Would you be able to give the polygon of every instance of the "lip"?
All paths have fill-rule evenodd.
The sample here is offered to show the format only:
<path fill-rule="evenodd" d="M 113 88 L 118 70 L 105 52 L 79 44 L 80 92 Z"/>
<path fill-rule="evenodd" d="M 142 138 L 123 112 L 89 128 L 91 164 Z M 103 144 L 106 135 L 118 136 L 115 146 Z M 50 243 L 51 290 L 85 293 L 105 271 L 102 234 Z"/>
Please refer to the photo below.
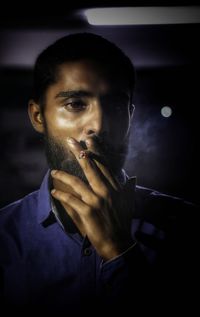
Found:
<path fill-rule="evenodd" d="M 84 148 L 82 149 L 87 150 L 87 146 L 85 142 L 86 141 L 81 140 L 80 143 L 80 145 Z"/>

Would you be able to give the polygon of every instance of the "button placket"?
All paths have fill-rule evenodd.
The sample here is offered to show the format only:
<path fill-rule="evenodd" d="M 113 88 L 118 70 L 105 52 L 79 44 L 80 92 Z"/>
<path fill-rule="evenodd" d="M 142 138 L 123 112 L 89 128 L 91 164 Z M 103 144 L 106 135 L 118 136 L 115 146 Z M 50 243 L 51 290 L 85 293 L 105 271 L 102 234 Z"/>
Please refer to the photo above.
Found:
<path fill-rule="evenodd" d="M 91 245 L 86 240 L 86 242 L 83 246 L 81 254 L 81 266 L 80 270 L 81 276 L 80 275 L 81 289 L 81 295 L 83 303 L 88 300 L 88 299 L 93 297 L 96 292 L 96 259 L 94 250 Z"/>

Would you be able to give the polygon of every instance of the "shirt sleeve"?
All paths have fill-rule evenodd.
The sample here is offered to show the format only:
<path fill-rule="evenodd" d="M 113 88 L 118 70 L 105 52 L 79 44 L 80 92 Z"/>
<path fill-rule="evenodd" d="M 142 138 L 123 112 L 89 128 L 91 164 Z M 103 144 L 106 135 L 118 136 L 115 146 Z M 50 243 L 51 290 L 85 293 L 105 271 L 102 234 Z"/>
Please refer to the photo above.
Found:
<path fill-rule="evenodd" d="M 134 298 L 141 298 L 141 292 L 144 296 L 144 291 L 143 286 L 145 281 L 146 285 L 146 277 L 150 276 L 147 261 L 140 247 L 139 243 L 134 243 L 131 247 L 121 254 L 113 259 L 106 262 L 102 261 L 100 268 L 100 274 L 103 298 L 107 305 L 111 304 L 111 305 L 115 304 L 120 306 L 127 305 L 127 303 L 130 303 L 130 295 Z"/>

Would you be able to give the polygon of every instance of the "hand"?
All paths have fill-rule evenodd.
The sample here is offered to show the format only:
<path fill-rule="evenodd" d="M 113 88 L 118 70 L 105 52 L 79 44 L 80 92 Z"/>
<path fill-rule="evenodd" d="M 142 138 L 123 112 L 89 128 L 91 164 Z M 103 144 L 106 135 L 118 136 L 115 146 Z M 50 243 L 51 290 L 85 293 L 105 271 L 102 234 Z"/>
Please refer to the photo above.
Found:
<path fill-rule="evenodd" d="M 80 144 L 75 139 L 69 138 L 68 143 L 70 150 L 78 161 L 85 174 L 88 181 L 88 185 L 77 177 L 62 171 L 52 171 L 52 175 L 54 182 L 54 188 L 51 193 L 54 198 L 58 199 L 72 219 L 82 234 L 87 236 L 99 255 L 108 260 L 113 258 L 120 254 L 133 244 L 131 236 L 130 228 L 133 209 L 133 196 L 134 192 L 133 184 L 128 183 L 126 186 L 122 187 L 112 175 L 105 165 L 101 163 L 96 159 L 92 159 L 88 153 L 94 153 L 98 157 L 99 152 L 93 139 L 87 139 L 87 145 L 89 152 L 84 150 Z M 79 157 L 81 152 L 82 158 Z"/>

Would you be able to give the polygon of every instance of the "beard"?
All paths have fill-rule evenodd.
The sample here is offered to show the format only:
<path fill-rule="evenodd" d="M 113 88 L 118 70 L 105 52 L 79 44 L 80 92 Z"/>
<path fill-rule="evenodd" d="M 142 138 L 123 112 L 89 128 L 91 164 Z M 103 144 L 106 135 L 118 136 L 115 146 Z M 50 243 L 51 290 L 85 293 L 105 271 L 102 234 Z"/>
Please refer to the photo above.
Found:
<path fill-rule="evenodd" d="M 58 140 L 54 137 L 50 136 L 46 129 L 44 136 L 45 151 L 48 164 L 51 169 L 61 170 L 66 172 L 79 178 L 87 184 L 88 182 L 86 177 L 83 171 L 74 155 L 70 152 L 61 140 Z M 101 137 L 94 136 L 95 140 L 100 148 L 100 156 L 106 163 L 107 168 L 110 170 L 114 177 L 120 180 L 122 172 L 122 168 L 124 164 L 127 155 L 128 149 L 128 136 L 126 141 L 116 149 L 115 149 L 110 145 Z M 84 149 L 87 149 L 85 142 L 81 141 L 80 143 Z M 102 161 L 101 159 L 98 161 Z"/>

